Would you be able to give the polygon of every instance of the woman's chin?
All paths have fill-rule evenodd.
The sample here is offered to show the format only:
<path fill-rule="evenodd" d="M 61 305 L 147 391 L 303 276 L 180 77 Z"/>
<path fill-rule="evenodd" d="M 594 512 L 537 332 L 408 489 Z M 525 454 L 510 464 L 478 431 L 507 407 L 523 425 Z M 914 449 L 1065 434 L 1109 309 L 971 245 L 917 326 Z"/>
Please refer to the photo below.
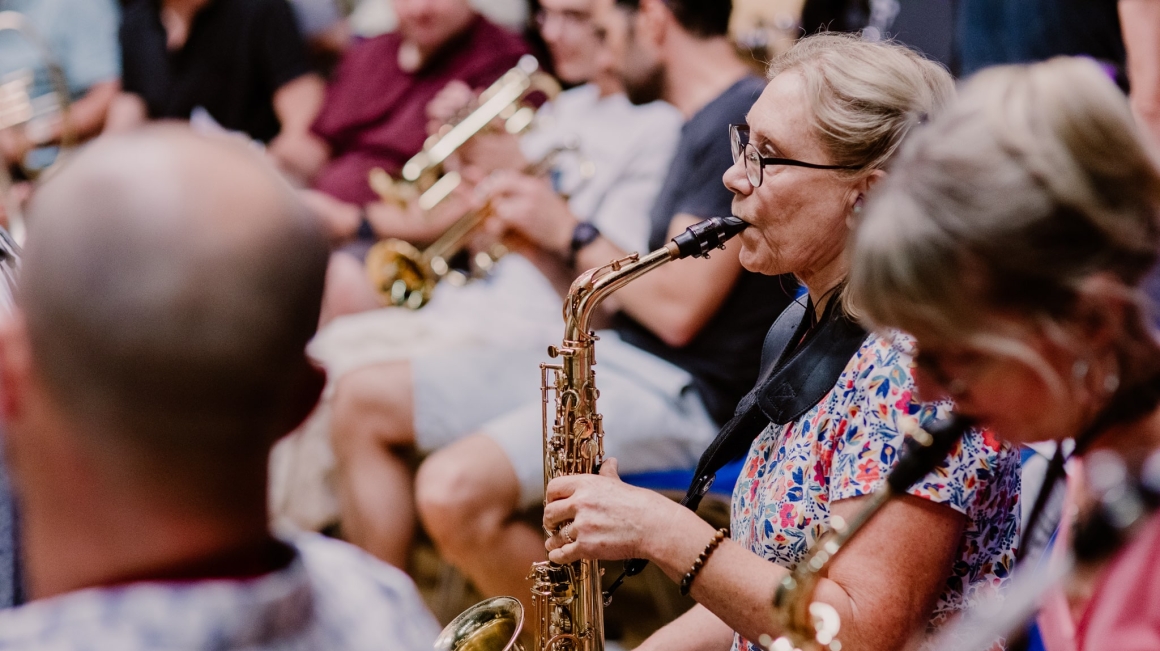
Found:
<path fill-rule="evenodd" d="M 743 245 L 739 255 L 739 259 L 740 263 L 744 269 L 750 272 L 766 275 L 779 275 L 786 272 L 778 270 L 774 260 L 767 256 L 754 251 Z"/>

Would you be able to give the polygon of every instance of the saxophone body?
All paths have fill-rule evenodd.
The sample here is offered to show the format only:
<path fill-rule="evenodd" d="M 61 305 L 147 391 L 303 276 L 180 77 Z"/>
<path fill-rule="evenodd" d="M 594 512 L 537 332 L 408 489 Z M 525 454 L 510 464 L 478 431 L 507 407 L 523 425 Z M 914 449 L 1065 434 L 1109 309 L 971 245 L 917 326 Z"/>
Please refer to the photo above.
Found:
<path fill-rule="evenodd" d="M 600 304 L 612 293 L 641 276 L 673 260 L 688 257 L 706 257 L 713 248 L 723 248 L 724 243 L 749 225 L 736 217 L 710 218 L 694 225 L 662 247 L 646 255 L 633 254 L 581 274 L 571 286 L 563 306 L 565 333 L 561 345 L 550 347 L 548 353 L 557 363 L 541 365 L 544 437 L 543 442 L 545 484 L 555 478 L 568 475 L 597 473 L 603 458 L 603 425 L 596 404 L 599 393 L 594 380 L 596 334 L 591 329 L 591 320 Z M 604 651 L 603 596 L 601 586 L 602 572 L 596 560 L 584 559 L 565 565 L 547 561 L 532 564 L 531 618 L 533 646 L 529 651 Z M 523 613 L 512 610 L 510 597 L 497 597 L 473 606 L 450 623 L 435 645 L 436 651 L 524 651 L 519 642 L 520 624 L 512 628 L 508 622 L 523 622 Z"/>
<path fill-rule="evenodd" d="M 581 274 L 573 283 L 563 305 L 565 332 L 561 346 L 549 347 L 548 354 L 559 363 L 541 365 L 542 379 L 545 484 L 560 476 L 597 473 L 604 456 L 602 419 L 596 405 L 599 395 L 594 374 L 596 336 L 589 326 L 597 308 L 613 292 L 667 262 L 687 256 L 702 257 L 748 225 L 735 217 L 715 218 L 699 223 L 658 250 L 643 257 L 634 254 Z M 602 572 L 596 560 L 583 559 L 564 565 L 545 560 L 532 565 L 533 647 L 538 651 L 604 651 Z"/>

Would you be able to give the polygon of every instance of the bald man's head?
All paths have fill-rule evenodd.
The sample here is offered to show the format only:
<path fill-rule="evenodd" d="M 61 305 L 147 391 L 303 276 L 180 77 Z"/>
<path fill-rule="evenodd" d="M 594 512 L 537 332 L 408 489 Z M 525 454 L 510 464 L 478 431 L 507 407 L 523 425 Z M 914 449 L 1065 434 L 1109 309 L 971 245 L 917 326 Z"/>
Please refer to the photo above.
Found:
<path fill-rule="evenodd" d="M 327 258 L 326 241 L 314 221 L 259 153 L 240 141 L 202 137 L 174 125 L 100 139 L 77 156 L 39 190 L 29 210 L 29 231 L 18 302 L 26 322 L 32 373 L 65 417 L 99 445 L 115 447 L 148 464 L 180 459 L 194 474 L 228 458 L 262 455 L 274 437 L 288 431 L 313 405 L 320 384 L 303 351 L 317 324 Z"/>

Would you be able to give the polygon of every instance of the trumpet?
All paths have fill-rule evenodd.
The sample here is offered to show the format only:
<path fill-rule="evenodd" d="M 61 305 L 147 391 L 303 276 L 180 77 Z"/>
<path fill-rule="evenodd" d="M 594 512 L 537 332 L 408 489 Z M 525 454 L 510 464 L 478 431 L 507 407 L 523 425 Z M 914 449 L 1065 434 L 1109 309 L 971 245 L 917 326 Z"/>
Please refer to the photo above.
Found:
<path fill-rule="evenodd" d="M 371 247 L 365 258 L 365 270 L 372 287 L 385 305 L 418 309 L 428 302 L 436 286 L 445 279 L 456 285 L 462 285 L 469 279 L 469 275 L 451 266 L 450 261 L 465 248 L 472 236 L 491 214 L 490 205 L 486 204 L 481 208 L 467 212 L 449 227 L 439 238 L 422 250 L 405 241 L 393 238 L 384 239 Z M 542 176 L 551 170 L 560 154 L 579 150 L 578 144 L 571 142 L 553 148 L 537 161 L 525 168 L 524 172 L 534 176 Z M 507 251 L 501 244 L 497 244 L 487 250 L 478 252 L 471 260 L 475 276 L 488 272 Z M 596 170 L 589 161 L 582 160 L 580 165 L 581 183 L 586 182 Z"/>
<path fill-rule="evenodd" d="M 597 391 L 593 368 L 596 336 L 589 325 L 597 307 L 613 292 L 643 275 L 671 261 L 687 257 L 705 257 L 749 225 L 736 217 L 709 218 L 692 226 L 658 250 L 642 257 L 636 253 L 581 274 L 573 283 L 563 305 L 565 332 L 562 345 L 549 347 L 548 355 L 560 363 L 542 365 L 543 443 L 545 484 L 558 476 L 596 473 L 604 457 L 602 416 L 596 410 Z M 547 561 L 534 563 L 531 574 L 534 615 L 533 651 L 604 651 L 603 600 L 600 583 L 602 572 L 595 560 L 584 559 L 566 565 Z M 511 610 L 520 603 L 507 596 L 485 601 L 462 613 L 440 636 L 436 651 L 522 651 L 519 641 L 519 627 L 512 624 L 523 621 L 523 610 Z M 510 634 L 505 637 L 493 634 L 497 627 Z"/>
<path fill-rule="evenodd" d="M 550 101 L 560 92 L 560 84 L 549 75 L 539 70 L 539 63 L 533 55 L 524 55 L 515 66 L 482 92 L 474 109 L 454 125 L 445 125 L 425 142 L 422 150 L 405 163 L 401 171 L 403 180 L 397 181 L 381 168 L 373 168 L 368 175 L 369 186 L 386 202 L 405 207 L 415 201 L 422 211 L 430 211 L 460 185 L 462 178 L 457 171 L 442 173 L 442 163 L 473 137 L 487 129 L 496 118 L 503 120 L 505 131 L 514 135 L 524 132 L 533 122 L 536 109 L 520 103 L 534 93 L 543 93 Z"/>
<path fill-rule="evenodd" d="M 815 542 L 790 574 L 780 582 L 773 600 L 775 619 L 783 633 L 777 638 L 762 634 L 758 642 L 769 651 L 839 651 L 842 647 L 837 638 L 841 623 L 838 611 L 828 604 L 812 601 L 813 592 L 829 565 L 851 539 L 892 499 L 902 494 L 924 477 L 941 462 L 972 425 L 968 419 L 957 416 L 924 430 L 914 422 L 906 442 L 906 452 L 888 475 L 884 484 L 870 495 L 868 503 L 849 523 L 836 516 L 831 516 L 830 529 Z"/>

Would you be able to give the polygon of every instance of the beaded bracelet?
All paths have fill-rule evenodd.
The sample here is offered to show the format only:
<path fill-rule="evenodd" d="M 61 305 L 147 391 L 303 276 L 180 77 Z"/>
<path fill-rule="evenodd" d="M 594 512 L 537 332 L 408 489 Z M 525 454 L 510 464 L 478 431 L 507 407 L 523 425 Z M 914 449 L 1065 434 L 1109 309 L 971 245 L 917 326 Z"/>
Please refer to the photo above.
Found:
<path fill-rule="evenodd" d="M 694 562 L 692 568 L 684 576 L 681 581 L 679 589 L 681 595 L 686 596 L 689 594 L 693 581 L 702 569 L 710 556 L 725 538 L 728 534 L 728 529 L 722 528 L 717 530 L 713 538 L 707 545 Z"/>

